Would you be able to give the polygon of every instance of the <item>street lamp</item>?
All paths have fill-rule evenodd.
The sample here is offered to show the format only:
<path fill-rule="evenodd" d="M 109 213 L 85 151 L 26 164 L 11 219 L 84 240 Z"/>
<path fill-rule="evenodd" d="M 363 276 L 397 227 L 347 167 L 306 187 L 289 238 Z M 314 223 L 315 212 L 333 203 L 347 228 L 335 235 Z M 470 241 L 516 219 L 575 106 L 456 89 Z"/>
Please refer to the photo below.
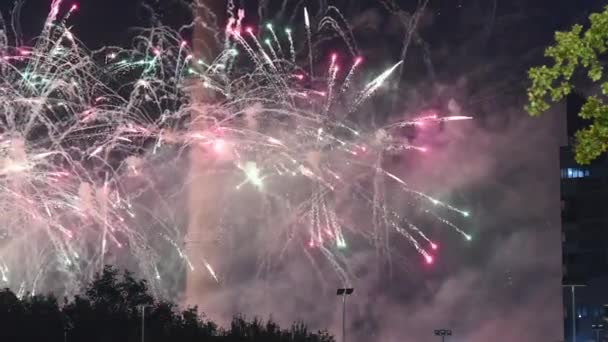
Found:
<path fill-rule="evenodd" d="M 343 306 L 343 312 L 342 319 L 343 317 L 342 324 L 342 342 L 346 342 L 345 331 L 345 317 L 346 299 L 346 295 L 350 295 L 354 292 L 354 288 L 338 288 L 337 290 L 337 294 L 338 296 L 342 296 Z"/>
<path fill-rule="evenodd" d="M 596 342 L 601 342 L 600 339 L 600 334 L 604 329 L 604 325 L 600 323 L 598 324 L 592 324 L 592 329 L 595 333 L 596 335 Z"/>
<path fill-rule="evenodd" d="M 575 289 L 578 287 L 584 287 L 587 285 L 581 284 L 577 284 L 573 283 L 571 284 L 563 284 L 562 287 L 568 287 L 571 289 L 572 307 L 572 342 L 576 342 L 576 316 Z"/>
<path fill-rule="evenodd" d="M 439 329 L 434 331 L 435 336 L 441 336 L 441 338 L 442 342 L 444 342 L 446 336 L 452 336 L 452 332 L 451 329 Z"/>

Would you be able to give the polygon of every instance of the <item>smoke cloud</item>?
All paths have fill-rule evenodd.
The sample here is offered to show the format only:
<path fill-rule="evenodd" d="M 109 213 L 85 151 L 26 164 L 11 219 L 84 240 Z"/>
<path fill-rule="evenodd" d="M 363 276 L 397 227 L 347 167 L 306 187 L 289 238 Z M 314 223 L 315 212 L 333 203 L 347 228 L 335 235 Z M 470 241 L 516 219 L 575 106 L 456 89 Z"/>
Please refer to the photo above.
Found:
<path fill-rule="evenodd" d="M 556 341 L 562 339 L 561 246 L 559 207 L 559 152 L 561 109 L 542 119 L 531 119 L 523 111 L 525 67 L 536 58 L 541 37 L 523 47 L 514 41 L 514 35 L 491 34 L 522 25 L 531 30 L 533 17 L 520 8 L 506 14 L 492 6 L 478 5 L 463 9 L 457 18 L 442 19 L 450 12 L 427 8 L 419 35 L 408 53 L 400 89 L 395 83 L 378 96 L 390 97 L 397 90 L 399 98 L 397 113 L 388 114 L 388 121 L 399 115 L 412 116 L 429 107 L 443 114 L 474 116 L 476 120 L 464 124 L 421 127 L 412 140 L 430 147 L 424 155 L 392 160 L 390 167 L 413 187 L 470 211 L 470 218 L 457 224 L 472 235 L 472 241 L 467 241 L 435 222 L 425 222 L 424 229 L 431 232 L 440 246 L 435 264 L 429 267 L 414 253 L 401 252 L 410 247 L 404 242 L 394 242 L 395 255 L 387 256 L 372 248 L 351 248 L 348 257 L 349 270 L 357 276 L 352 283 L 356 293 L 347 300 L 347 329 L 350 341 L 433 341 L 433 329 L 448 328 L 453 330 L 452 341 Z M 231 256 L 230 271 L 224 275 L 224 282 L 198 302 L 201 310 L 226 322 L 236 311 L 251 316 L 270 317 L 284 324 L 301 319 L 314 328 L 328 328 L 339 337 L 341 330 L 341 301 L 334 291 L 343 284 L 330 271 L 319 275 L 304 255 L 289 255 L 272 271 L 262 276 L 251 270 L 251 264 L 238 261 L 259 257 L 263 243 L 258 236 Z M 394 62 L 401 50 L 387 47 L 403 40 L 404 30 L 396 19 L 382 7 L 367 9 L 349 18 L 368 60 Z M 454 31 L 469 37 L 455 44 L 440 36 L 447 19 L 450 24 L 468 22 L 467 26 Z M 386 112 L 390 106 L 382 100 L 375 101 L 370 111 Z M 375 47 L 365 40 L 373 36 Z M 492 54 L 487 50 L 493 47 L 499 52 Z M 469 34 L 482 28 L 483 34 Z M 404 210 L 410 210 L 404 197 Z"/>

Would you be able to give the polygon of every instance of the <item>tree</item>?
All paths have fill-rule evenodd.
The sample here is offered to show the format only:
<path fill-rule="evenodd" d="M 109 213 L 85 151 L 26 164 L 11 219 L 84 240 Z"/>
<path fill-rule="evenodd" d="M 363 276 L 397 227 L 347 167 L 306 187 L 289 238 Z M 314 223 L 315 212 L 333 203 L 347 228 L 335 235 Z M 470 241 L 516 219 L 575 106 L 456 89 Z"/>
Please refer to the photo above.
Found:
<path fill-rule="evenodd" d="M 574 88 L 573 78 L 580 72 L 586 72 L 586 76 L 594 83 L 599 83 L 602 95 L 593 95 L 588 97 L 578 116 L 593 121 L 589 126 L 580 130 L 576 134 L 575 154 L 577 162 L 581 164 L 588 164 L 608 150 L 608 107 L 605 103 L 605 98 L 608 93 L 608 82 L 604 78 L 604 69 L 602 61 L 608 48 L 608 6 L 600 13 L 595 13 L 590 16 L 590 26 L 586 29 L 579 24 L 573 26 L 569 31 L 555 33 L 555 43 L 545 50 L 545 56 L 550 58 L 554 63 L 550 66 L 544 65 L 533 67 L 529 70 L 528 76 L 532 83 L 528 90 L 528 103 L 525 109 L 533 116 L 538 116 L 550 108 L 549 102 L 559 102 L 571 92 Z"/>
<path fill-rule="evenodd" d="M 16 295 L 7 289 L 0 292 L 0 320 L 2 327 L 0 330 L 0 340 L 5 341 L 17 341 L 19 336 L 19 332 L 21 329 L 25 315 L 23 304 Z"/>
<path fill-rule="evenodd" d="M 32 296 L 27 294 L 20 298 L 7 289 L 0 292 L 0 341 L 40 341 L 57 342 L 66 340 L 77 342 L 81 341 L 94 342 L 117 341 L 133 342 L 141 340 L 141 305 L 146 305 L 146 342 L 188 341 L 195 342 L 334 342 L 333 338 L 326 332 L 311 333 L 303 324 L 295 324 L 289 329 L 282 329 L 270 320 L 265 323 L 257 319 L 249 321 L 239 316 L 235 317 L 229 330 L 225 330 L 217 327 L 213 322 L 203 319 L 196 307 L 179 312 L 176 305 L 170 302 L 155 300 L 149 292 L 145 281 L 134 278 L 130 272 L 124 272 L 120 277 L 117 269 L 107 266 L 83 290 L 83 294 L 66 301 L 62 307 L 53 296 Z"/>

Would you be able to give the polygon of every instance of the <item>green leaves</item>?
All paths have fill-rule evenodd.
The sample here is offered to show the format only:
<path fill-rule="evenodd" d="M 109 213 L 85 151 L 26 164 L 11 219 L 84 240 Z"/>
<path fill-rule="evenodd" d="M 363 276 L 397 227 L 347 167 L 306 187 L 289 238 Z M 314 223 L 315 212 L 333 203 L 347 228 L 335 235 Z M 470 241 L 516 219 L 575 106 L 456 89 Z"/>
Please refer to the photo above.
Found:
<path fill-rule="evenodd" d="M 587 164 L 608 150 L 608 105 L 605 105 L 602 100 L 595 96 L 590 96 L 582 108 L 579 116 L 585 119 L 593 120 L 593 124 L 588 127 L 577 132 L 576 137 L 576 145 L 575 149 L 577 162 L 581 164 Z"/>
<path fill-rule="evenodd" d="M 571 80 L 573 75 L 580 69 L 586 71 L 587 77 L 594 82 L 600 82 L 604 75 L 604 69 L 600 62 L 600 58 L 608 49 L 608 5 L 603 12 L 590 15 L 590 27 L 586 30 L 579 24 L 573 26 L 568 32 L 556 32 L 554 44 L 546 49 L 545 56 L 553 60 L 552 66 L 544 65 L 533 67 L 529 70 L 528 74 L 531 84 L 527 91 L 528 102 L 524 109 L 532 116 L 538 116 L 550 109 L 550 103 L 559 102 L 571 92 L 574 87 Z M 591 96 L 583 107 L 579 115 L 584 118 L 593 120 L 593 124 L 577 133 L 576 138 L 576 161 L 582 164 L 588 163 L 608 150 L 608 108 L 601 99 Z M 603 95 L 608 95 L 608 81 L 601 83 L 600 87 Z"/>
<path fill-rule="evenodd" d="M 583 129 L 576 133 L 576 142 L 575 153 L 576 161 L 580 164 L 588 164 L 602 154 L 608 150 L 608 127 L 604 127 L 595 125 L 591 125 L 587 128 Z"/>

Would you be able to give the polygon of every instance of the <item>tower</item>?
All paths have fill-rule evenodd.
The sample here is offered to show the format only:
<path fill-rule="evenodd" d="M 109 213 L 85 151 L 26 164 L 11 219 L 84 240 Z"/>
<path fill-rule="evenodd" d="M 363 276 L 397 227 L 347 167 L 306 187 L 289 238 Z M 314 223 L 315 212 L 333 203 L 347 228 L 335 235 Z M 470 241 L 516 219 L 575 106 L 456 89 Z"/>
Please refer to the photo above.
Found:
<path fill-rule="evenodd" d="M 219 252 L 216 234 L 220 219 L 224 182 L 218 175 L 211 172 L 222 162 L 210 155 L 208 148 L 200 146 L 192 146 L 190 153 L 190 164 L 188 184 L 188 226 L 185 240 L 187 253 L 194 269 L 188 271 L 186 278 L 186 304 L 197 305 L 203 304 L 205 296 L 218 286 L 216 281 L 207 269 L 206 263 L 214 265 Z M 210 10 L 217 14 L 222 14 L 221 9 L 225 1 L 219 0 L 201 0 L 193 7 L 195 18 L 195 22 L 193 38 L 193 51 L 196 57 L 208 61 L 215 57 L 218 48 L 207 30 L 204 28 L 205 20 L 210 19 L 206 12 Z M 203 82 L 195 79 L 190 86 L 190 90 L 193 106 L 191 129 L 204 131 L 209 123 L 204 120 L 205 112 L 211 108 L 215 95 L 212 91 L 203 87 Z"/>

